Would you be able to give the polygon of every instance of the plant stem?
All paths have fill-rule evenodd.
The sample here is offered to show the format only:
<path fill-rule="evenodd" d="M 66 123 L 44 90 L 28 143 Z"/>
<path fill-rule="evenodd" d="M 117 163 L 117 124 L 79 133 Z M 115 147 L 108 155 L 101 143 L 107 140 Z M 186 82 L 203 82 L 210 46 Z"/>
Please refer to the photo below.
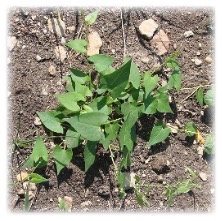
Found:
<path fill-rule="evenodd" d="M 118 168 L 116 164 L 115 163 L 114 159 L 114 155 L 110 147 L 110 144 L 109 147 L 110 157 L 114 166 L 114 171 L 115 171 L 114 175 L 115 173 L 115 178 L 117 179 Z"/>

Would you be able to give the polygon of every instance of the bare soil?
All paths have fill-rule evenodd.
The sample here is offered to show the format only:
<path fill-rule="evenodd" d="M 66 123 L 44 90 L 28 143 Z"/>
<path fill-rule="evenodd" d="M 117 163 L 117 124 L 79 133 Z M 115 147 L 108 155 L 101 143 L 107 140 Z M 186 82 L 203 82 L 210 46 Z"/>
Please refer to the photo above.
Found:
<path fill-rule="evenodd" d="M 57 178 L 55 166 L 52 162 L 45 170 L 39 171 L 42 175 L 49 178 L 49 183 L 38 185 L 38 190 L 30 211 L 58 211 L 58 197 L 69 196 L 73 198 L 73 211 L 170 211 L 174 212 L 183 211 L 212 211 L 214 207 L 214 159 L 199 156 L 197 152 L 198 144 L 193 144 L 193 140 L 189 140 L 180 132 L 172 136 L 161 144 L 155 145 L 150 151 L 145 147 L 152 123 L 148 117 L 144 117 L 137 123 L 137 144 L 132 155 L 132 164 L 130 171 L 140 175 L 146 183 L 158 184 L 158 175 L 153 169 L 154 165 L 168 160 L 169 170 L 163 173 L 163 185 L 174 184 L 187 178 L 186 166 L 191 168 L 197 172 L 205 172 L 208 176 L 206 182 L 198 178 L 197 182 L 202 187 L 175 197 L 173 205 L 167 208 L 167 198 L 163 193 L 164 187 L 153 188 L 149 198 L 150 206 L 141 209 L 137 203 L 134 192 L 129 192 L 124 201 L 119 200 L 116 190 L 116 182 L 114 176 L 112 162 L 108 153 L 99 150 L 94 164 L 85 175 L 84 170 L 83 152 L 81 147 L 76 149 L 71 163 L 61 173 Z M 9 206 L 12 211 L 21 211 L 24 207 L 24 199 L 20 198 L 17 201 L 17 190 L 21 188 L 20 184 L 14 186 L 10 184 L 16 181 L 16 175 L 20 172 L 20 167 L 31 153 L 32 145 L 27 148 L 17 149 L 12 153 L 12 142 L 18 131 L 20 140 L 32 139 L 38 134 L 42 135 L 45 133 L 43 127 L 34 125 L 34 121 L 37 111 L 51 110 L 57 107 L 58 102 L 54 95 L 65 92 L 63 77 L 69 73 L 69 66 L 86 72 L 85 58 L 81 55 L 74 59 L 69 55 L 73 54 L 68 49 L 68 55 L 62 64 L 56 57 L 53 49 L 61 43 L 61 37 L 56 36 L 48 30 L 48 18 L 58 18 L 57 10 L 53 8 L 12 8 L 9 13 L 8 22 L 8 35 L 17 37 L 18 43 L 8 55 L 10 62 L 8 66 L 8 90 L 12 93 L 8 96 L 9 142 L 8 148 L 11 159 L 9 163 L 10 176 L 9 181 Z M 168 56 L 177 50 L 181 51 L 178 57 L 183 77 L 182 88 L 190 88 L 195 86 L 214 83 L 213 74 L 213 63 L 209 64 L 203 60 L 208 56 L 214 57 L 214 11 L 209 8 L 189 8 L 185 9 L 169 8 L 135 8 L 130 10 L 126 8 L 123 11 L 123 17 L 126 45 L 126 54 L 132 58 L 141 71 L 152 70 Z M 99 12 L 98 18 L 93 27 L 99 34 L 103 43 L 100 53 L 108 54 L 115 57 L 117 66 L 121 63 L 123 56 L 123 34 L 119 8 L 105 8 Z M 176 118 L 183 125 L 189 121 L 193 121 L 204 136 L 213 130 L 213 113 L 205 107 L 200 108 L 194 95 L 183 101 L 193 90 L 182 90 L 173 96 L 173 107 L 176 114 L 164 116 L 168 122 L 174 124 Z M 152 17 L 167 34 L 170 40 L 170 48 L 165 56 L 157 56 L 150 43 L 139 34 L 138 27 L 140 22 Z M 76 38 L 83 20 L 77 8 L 59 8 L 61 16 L 67 27 L 74 26 L 74 31 L 65 30 L 65 40 L 68 41 Z M 55 76 L 51 76 L 47 70 L 51 64 L 58 70 Z M 184 31 L 193 30 L 194 35 L 188 38 L 184 38 Z M 192 60 L 197 57 L 204 62 L 197 67 Z M 164 69 L 158 74 L 164 79 L 168 72 Z M 36 61 L 36 55 L 42 57 L 41 61 Z M 85 201 L 90 201 L 89 205 L 80 205 Z M 85 15 L 94 9 L 85 9 Z M 148 63 L 144 63 L 144 58 L 149 58 Z M 43 88 L 47 92 L 45 96 L 42 92 Z M 84 29 L 81 38 L 85 37 Z M 46 147 L 51 148 L 48 142 Z"/>

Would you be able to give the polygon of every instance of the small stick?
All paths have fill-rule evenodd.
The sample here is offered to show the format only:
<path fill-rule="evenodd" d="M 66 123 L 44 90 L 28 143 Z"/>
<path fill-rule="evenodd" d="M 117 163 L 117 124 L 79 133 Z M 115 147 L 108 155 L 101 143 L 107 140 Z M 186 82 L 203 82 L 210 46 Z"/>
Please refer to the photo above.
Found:
<path fill-rule="evenodd" d="M 125 58 L 126 53 L 126 49 L 125 34 L 124 28 L 123 17 L 123 13 L 121 8 L 120 10 L 120 14 L 121 18 L 122 28 L 123 42 L 124 49 L 123 50 L 123 57 Z"/>
<path fill-rule="evenodd" d="M 182 103 L 192 96 L 201 86 L 202 88 L 201 84 L 200 86 L 196 87 L 196 89 L 184 99 L 180 102 Z"/>

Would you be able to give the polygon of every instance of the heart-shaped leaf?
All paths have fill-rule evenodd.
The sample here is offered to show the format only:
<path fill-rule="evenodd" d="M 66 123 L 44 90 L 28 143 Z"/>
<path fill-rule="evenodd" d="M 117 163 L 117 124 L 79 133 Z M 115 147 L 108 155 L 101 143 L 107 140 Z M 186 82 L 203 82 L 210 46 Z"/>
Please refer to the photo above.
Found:
<path fill-rule="evenodd" d="M 87 52 L 86 48 L 87 44 L 87 41 L 86 40 L 78 39 L 74 39 L 76 40 L 72 40 L 65 44 L 65 45 L 74 50 L 77 52 L 83 53 L 86 54 Z"/>
<path fill-rule="evenodd" d="M 85 17 L 85 21 L 87 25 L 91 25 L 96 21 L 98 14 L 99 10 L 96 10 L 96 11 L 89 14 Z"/>
<path fill-rule="evenodd" d="M 72 149 L 66 149 L 66 150 L 61 148 L 59 145 L 56 145 L 53 150 L 53 158 L 54 156 L 57 171 L 57 175 L 59 174 L 62 169 L 68 165 L 72 158 L 73 154 Z"/>
<path fill-rule="evenodd" d="M 162 121 L 159 121 L 153 128 L 151 132 L 148 145 L 150 146 L 148 147 L 150 147 L 155 144 L 159 143 L 165 140 L 169 135 L 171 131 L 170 128 L 165 127 Z"/>
<path fill-rule="evenodd" d="M 59 121 L 59 120 L 56 116 L 60 114 L 60 112 L 53 111 L 49 111 L 47 112 L 37 112 L 38 115 L 41 121 L 45 127 L 54 132 L 59 133 L 63 133 L 63 127 L 62 127 L 60 122 Z"/>

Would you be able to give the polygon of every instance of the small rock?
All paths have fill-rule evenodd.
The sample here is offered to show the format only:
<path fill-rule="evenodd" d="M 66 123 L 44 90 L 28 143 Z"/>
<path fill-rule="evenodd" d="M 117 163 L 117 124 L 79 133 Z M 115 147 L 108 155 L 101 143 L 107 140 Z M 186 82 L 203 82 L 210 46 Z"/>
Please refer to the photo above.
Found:
<path fill-rule="evenodd" d="M 36 54 L 36 59 L 37 61 L 41 61 L 42 60 L 41 56 L 37 55 Z"/>
<path fill-rule="evenodd" d="M 204 145 L 201 145 L 197 147 L 197 150 L 198 156 L 199 154 L 202 158 L 204 151 Z"/>
<path fill-rule="evenodd" d="M 61 39 L 61 44 L 65 44 L 66 42 L 66 40 L 63 36 Z"/>
<path fill-rule="evenodd" d="M 55 76 L 56 74 L 56 68 L 52 65 L 50 65 L 49 70 L 48 68 L 49 73 L 51 76 Z"/>
<path fill-rule="evenodd" d="M 200 49 L 202 48 L 202 44 L 200 42 L 198 45 L 199 50 Z"/>
<path fill-rule="evenodd" d="M 47 34 L 47 30 L 45 29 L 43 29 L 43 33 L 46 34 Z"/>
<path fill-rule="evenodd" d="M 98 195 L 104 197 L 106 197 L 110 195 L 110 190 L 109 186 L 103 185 L 105 186 L 100 186 L 98 190 Z"/>
<path fill-rule="evenodd" d="M 162 55 L 166 53 L 167 53 L 167 49 L 169 49 L 170 40 L 169 39 L 166 33 L 161 29 L 160 29 L 158 33 L 155 34 L 153 38 L 150 42 L 152 46 L 154 46 L 157 50 L 157 55 Z"/>
<path fill-rule="evenodd" d="M 88 187 L 87 189 L 84 190 L 84 197 L 88 197 L 89 191 Z"/>
<path fill-rule="evenodd" d="M 48 94 L 48 93 L 44 87 L 41 92 L 42 95 L 47 96 Z"/>
<path fill-rule="evenodd" d="M 56 46 L 54 50 L 55 52 L 56 57 L 58 60 L 59 58 L 62 63 L 66 57 L 66 52 L 65 48 L 61 46 L 57 46 L 57 48 Z"/>
<path fill-rule="evenodd" d="M 7 61 L 8 66 L 11 62 L 11 60 L 8 56 Z"/>
<path fill-rule="evenodd" d="M 23 189 L 19 189 L 21 190 L 18 190 L 17 195 L 23 198 L 25 195 L 25 191 Z"/>
<path fill-rule="evenodd" d="M 33 21 L 34 20 L 36 19 L 36 15 L 32 15 L 31 17 Z"/>
<path fill-rule="evenodd" d="M 146 174 L 142 174 L 142 177 L 145 178 L 146 176 Z"/>
<path fill-rule="evenodd" d="M 88 42 L 87 51 L 87 55 L 90 56 L 97 54 L 99 54 L 99 51 L 102 45 L 102 41 L 99 35 L 96 31 L 92 31 L 92 29 L 88 36 Z"/>
<path fill-rule="evenodd" d="M 25 49 L 27 46 L 26 45 L 22 45 L 22 49 Z"/>
<path fill-rule="evenodd" d="M 172 125 L 169 123 L 165 124 L 170 128 L 172 133 L 177 134 L 178 132 L 178 127 L 174 125 Z"/>
<path fill-rule="evenodd" d="M 66 196 L 64 196 L 64 202 L 67 207 L 68 207 L 68 211 L 71 212 L 73 200 L 72 197 Z"/>
<path fill-rule="evenodd" d="M 29 174 L 26 172 L 23 172 L 19 173 L 16 177 L 18 182 L 22 182 L 28 178 Z"/>
<path fill-rule="evenodd" d="M 34 124 L 34 125 L 39 126 L 42 124 L 40 118 L 39 117 L 35 117 Z"/>
<path fill-rule="evenodd" d="M 74 32 L 75 28 L 74 26 L 71 26 L 67 27 L 67 28 L 70 33 Z"/>
<path fill-rule="evenodd" d="M 207 177 L 208 177 L 206 173 L 202 172 L 201 173 L 200 171 L 199 176 L 203 181 L 207 181 Z"/>
<path fill-rule="evenodd" d="M 169 166 L 167 164 L 167 160 L 163 157 L 157 157 L 157 159 L 156 157 L 152 163 L 152 170 L 158 174 L 163 174 L 169 172 L 170 170 Z"/>
<path fill-rule="evenodd" d="M 149 19 L 144 21 L 140 24 L 139 29 L 140 33 L 145 36 L 149 39 L 151 39 L 153 37 L 154 33 L 157 29 L 158 28 L 158 24 L 152 19 Z"/>
<path fill-rule="evenodd" d="M 173 47 L 176 51 L 177 47 L 177 44 L 175 43 L 174 42 Z"/>
<path fill-rule="evenodd" d="M 175 124 L 177 124 L 179 128 L 182 128 L 183 126 L 177 118 L 175 121 Z"/>
<path fill-rule="evenodd" d="M 188 155 L 188 154 L 186 150 L 184 150 L 184 155 Z"/>
<path fill-rule="evenodd" d="M 202 61 L 201 60 L 196 58 L 194 61 L 194 62 L 196 66 L 200 66 L 202 63 Z"/>
<path fill-rule="evenodd" d="M 208 64 L 212 63 L 212 58 L 209 56 L 208 55 L 205 59 L 205 62 L 210 63 Z"/>
<path fill-rule="evenodd" d="M 124 186 L 125 190 L 128 190 L 134 187 L 135 185 L 136 180 L 135 179 L 135 175 L 136 175 L 135 173 L 125 172 L 125 177 Z"/>
<path fill-rule="evenodd" d="M 8 99 L 11 95 L 11 92 L 9 90 L 7 93 L 7 94 Z"/>
<path fill-rule="evenodd" d="M 49 201 L 52 202 L 53 202 L 53 199 L 51 197 Z"/>
<path fill-rule="evenodd" d="M 145 159 L 145 164 L 148 164 L 150 160 L 150 159 L 149 157 L 146 161 Z"/>
<path fill-rule="evenodd" d="M 163 175 L 161 173 L 157 178 L 158 183 L 163 183 Z"/>
<path fill-rule="evenodd" d="M 142 57 L 141 60 L 144 64 L 148 64 L 150 59 L 147 57 Z"/>
<path fill-rule="evenodd" d="M 187 38 L 193 36 L 195 34 L 191 31 L 186 31 L 184 34 L 185 38 Z"/>
<path fill-rule="evenodd" d="M 200 56 L 201 53 L 198 51 L 196 53 L 197 56 Z"/>
<path fill-rule="evenodd" d="M 92 202 L 90 201 L 84 201 L 86 202 L 82 202 L 81 205 L 80 203 L 81 207 L 85 207 L 93 205 L 92 204 Z"/>
<path fill-rule="evenodd" d="M 115 54 L 116 50 L 115 49 L 111 49 L 112 54 Z"/>
<path fill-rule="evenodd" d="M 60 37 L 65 36 L 65 32 L 66 26 L 65 28 L 65 23 L 61 20 L 55 18 L 53 19 L 48 19 L 48 27 L 50 31 L 51 32 L 59 36 Z"/>
<path fill-rule="evenodd" d="M 15 36 L 10 36 L 9 38 L 8 36 L 7 43 L 7 44 L 9 51 L 12 51 L 15 46 L 16 46 L 17 42 L 17 40 Z"/>
<path fill-rule="evenodd" d="M 214 194 L 215 193 L 215 189 L 213 188 L 211 188 L 210 191 L 211 194 Z"/>

